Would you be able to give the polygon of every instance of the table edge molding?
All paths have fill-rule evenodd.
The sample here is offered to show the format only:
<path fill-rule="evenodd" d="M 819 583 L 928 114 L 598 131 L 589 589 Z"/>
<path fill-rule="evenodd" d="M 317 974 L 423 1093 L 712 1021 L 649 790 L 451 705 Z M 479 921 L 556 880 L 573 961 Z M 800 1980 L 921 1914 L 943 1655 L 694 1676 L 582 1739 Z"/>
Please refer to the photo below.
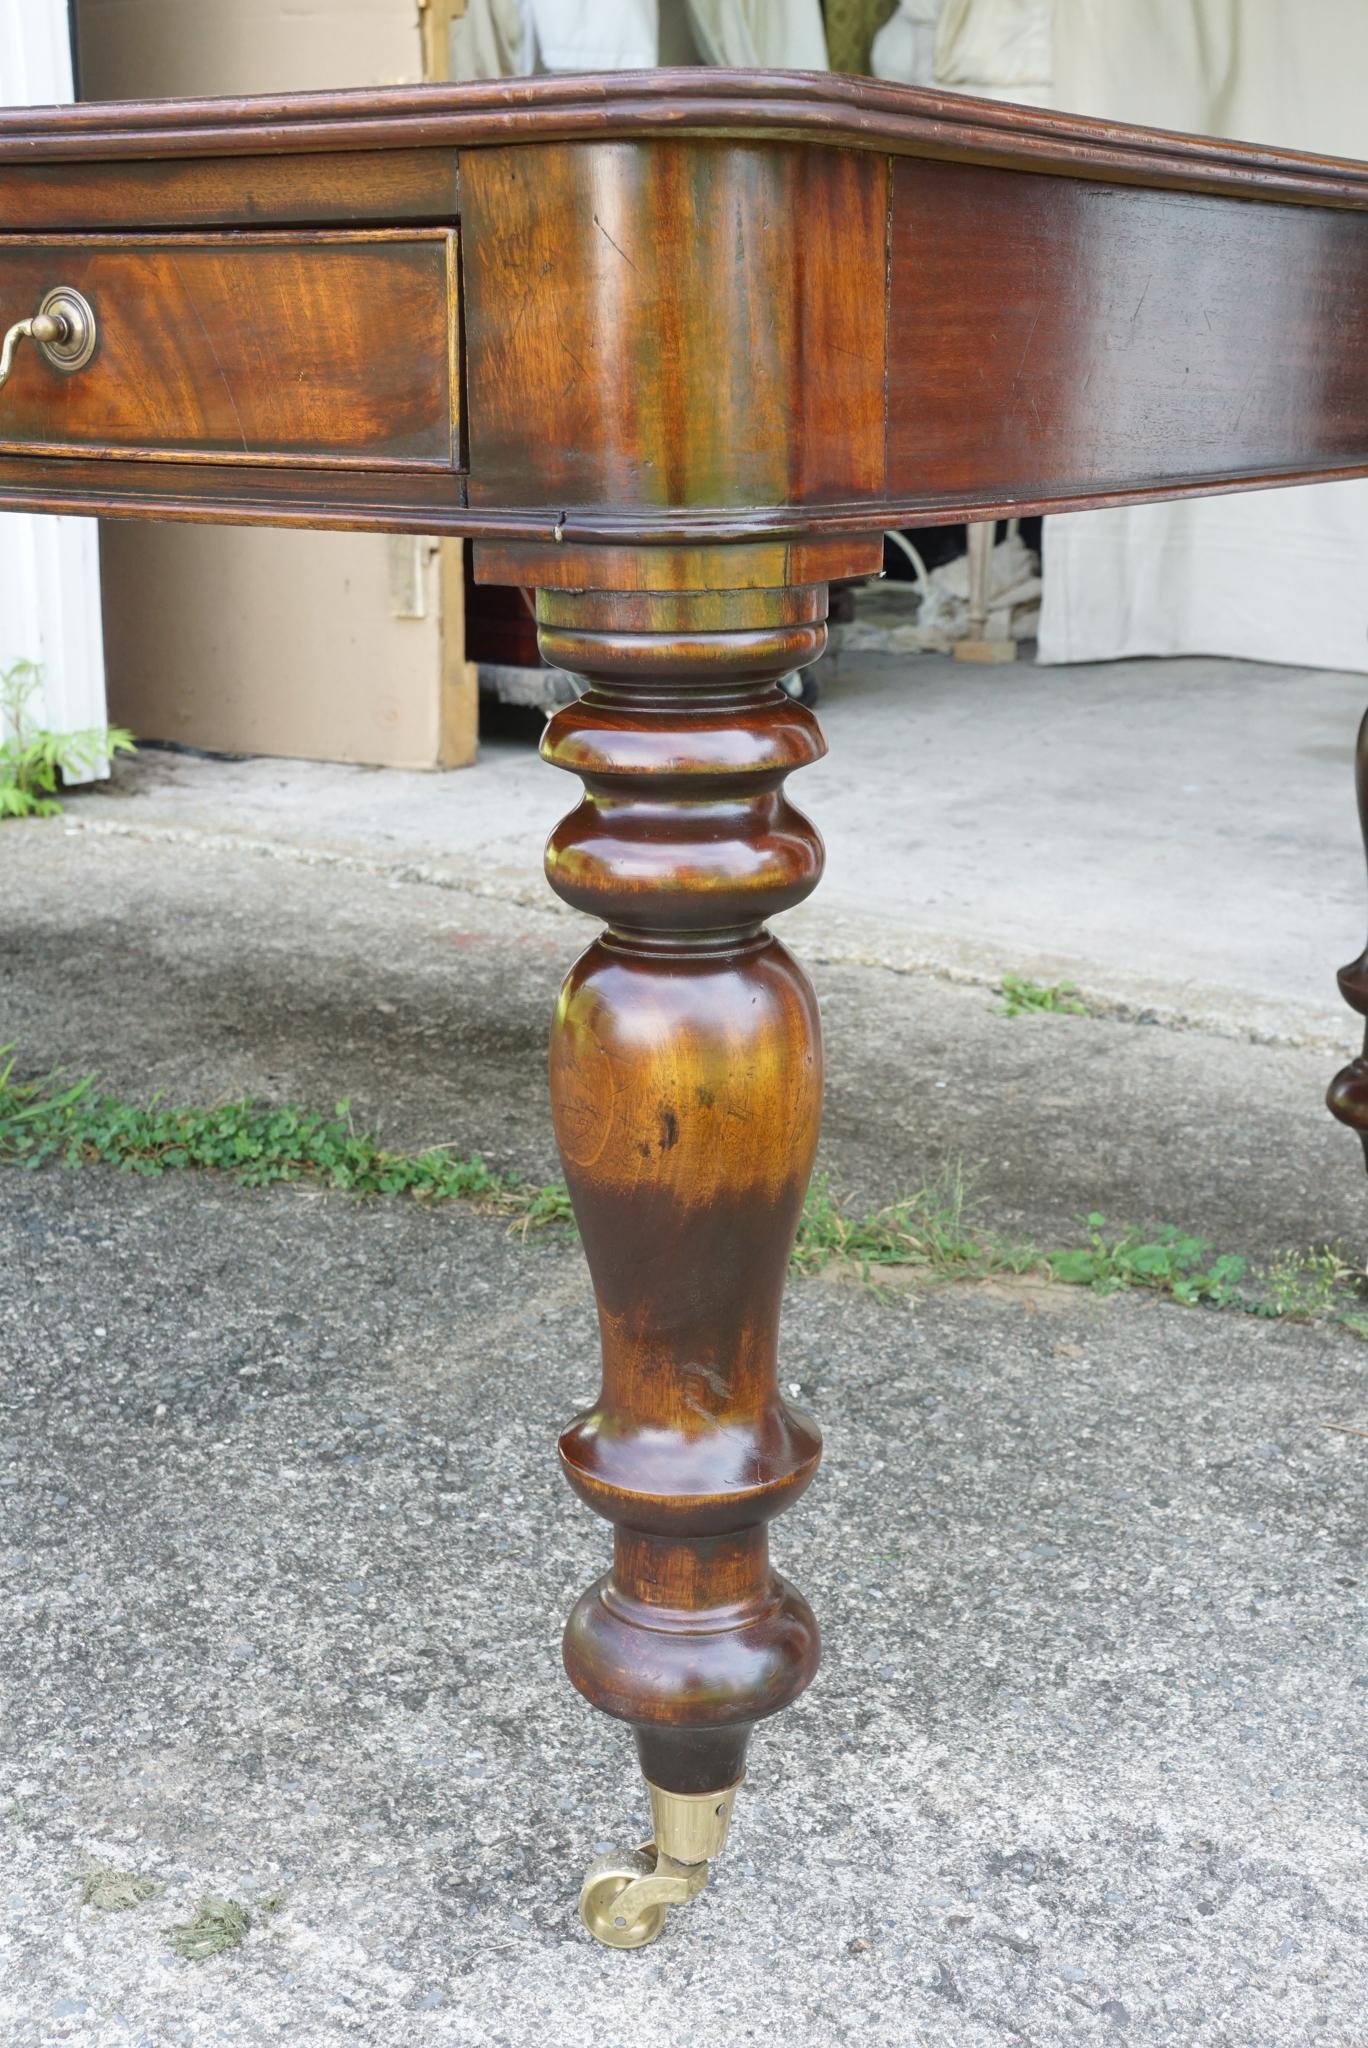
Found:
<path fill-rule="evenodd" d="M 833 74 L 709 69 L 669 70 L 232 98 L 100 103 L 0 111 L 0 163 L 429 147 L 465 148 L 570 139 L 654 138 L 724 132 L 730 140 L 793 140 L 1024 168 L 1059 175 L 1222 192 L 1250 199 L 1368 209 L 1368 164 L 1252 144 L 1155 130 L 1043 109 Z"/>

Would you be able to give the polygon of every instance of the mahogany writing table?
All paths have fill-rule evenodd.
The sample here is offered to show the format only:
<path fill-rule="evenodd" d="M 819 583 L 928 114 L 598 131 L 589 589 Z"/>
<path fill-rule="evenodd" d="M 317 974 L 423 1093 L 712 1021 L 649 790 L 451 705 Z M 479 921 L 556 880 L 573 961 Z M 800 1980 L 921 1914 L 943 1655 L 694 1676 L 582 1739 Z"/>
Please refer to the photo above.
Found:
<path fill-rule="evenodd" d="M 551 1039 L 551 1112 L 600 1306 L 603 1390 L 560 1440 L 569 1483 L 615 1530 L 613 1567 L 575 1607 L 564 1642 L 569 1676 L 596 1706 L 632 1725 L 653 1804 L 653 1842 L 592 1867 L 580 1898 L 585 1924 L 610 1946 L 639 1947 L 699 1888 L 724 1838 L 753 1723 L 792 1701 L 817 1668 L 818 1630 L 805 1599 L 770 1569 L 766 1524 L 809 1484 L 820 1456 L 815 1423 L 780 1397 L 775 1350 L 779 1295 L 818 1136 L 822 1048 L 810 984 L 765 923 L 817 885 L 822 843 L 783 785 L 824 747 L 815 719 L 778 684 L 823 649 L 828 581 L 879 572 L 884 530 L 917 521 L 1055 510 L 1368 473 L 1368 167 L 838 78 L 688 71 L 249 100 L 96 105 L 0 115 L 0 508 L 466 535 L 481 579 L 535 588 L 542 651 L 590 687 L 550 723 L 542 752 L 585 786 L 546 852 L 551 887 L 603 926 L 562 987 Z M 1368 1058 L 1333 1083 L 1330 1106 L 1368 1142 Z M 1368 955 L 1340 976 L 1348 1003 L 1368 1018 Z M 1358 782 L 1368 814 L 1368 741 L 1360 737 Z"/>

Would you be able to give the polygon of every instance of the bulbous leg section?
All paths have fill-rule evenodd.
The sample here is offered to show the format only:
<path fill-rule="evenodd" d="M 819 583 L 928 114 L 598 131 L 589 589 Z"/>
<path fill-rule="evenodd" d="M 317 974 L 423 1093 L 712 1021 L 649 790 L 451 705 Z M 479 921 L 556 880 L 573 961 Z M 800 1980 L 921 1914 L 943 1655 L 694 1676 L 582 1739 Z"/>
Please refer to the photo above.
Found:
<path fill-rule="evenodd" d="M 807 1602 L 770 1567 L 768 1526 L 810 1483 L 821 1452 L 816 1424 L 781 1398 L 776 1338 L 783 1283 L 814 1156 L 821 1104 L 821 1042 L 816 1002 L 803 971 L 763 924 L 815 887 L 823 861 L 820 837 L 784 795 L 784 777 L 824 751 L 816 721 L 779 687 L 780 678 L 822 649 L 824 590 L 741 590 L 709 594 L 540 593 L 543 651 L 590 685 L 550 723 L 542 752 L 583 780 L 584 799 L 551 835 L 546 866 L 555 891 L 607 927 L 568 975 L 556 1012 L 550 1063 L 554 1126 L 597 1297 L 604 1363 L 599 1396 L 561 1438 L 562 1465 L 577 1495 L 616 1528 L 612 1569 L 578 1601 L 564 1639 L 568 1675 L 595 1707 L 632 1725 L 652 1798 L 653 1840 L 592 1866 L 580 1897 L 583 1924 L 607 1946 L 640 1947 L 659 1935 L 666 1910 L 695 1896 L 723 1842 L 753 1725 L 792 1702 L 817 1669 L 819 1635 Z"/>
<path fill-rule="evenodd" d="M 1365 1032 L 1365 1051 L 1336 1074 L 1327 1092 L 1327 1106 L 1335 1117 L 1358 1135 L 1364 1151 L 1365 1165 L 1368 1169 L 1368 1031 Z M 1366 962 L 1361 993 L 1368 1008 L 1368 963 Z"/>

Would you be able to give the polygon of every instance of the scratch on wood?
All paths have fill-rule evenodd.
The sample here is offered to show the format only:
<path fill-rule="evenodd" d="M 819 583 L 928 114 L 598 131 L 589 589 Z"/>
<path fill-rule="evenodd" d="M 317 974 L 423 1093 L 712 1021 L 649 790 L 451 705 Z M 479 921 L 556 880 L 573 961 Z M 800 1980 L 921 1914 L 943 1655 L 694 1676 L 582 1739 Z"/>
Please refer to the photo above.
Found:
<path fill-rule="evenodd" d="M 1256 382 L 1259 367 L 1256 363 L 1249 371 L 1231 432 L 1237 431 L 1243 418 Z"/>
<path fill-rule="evenodd" d="M 519 304 L 516 316 L 509 332 L 510 343 L 518 332 L 534 295 L 536 287 L 530 284 L 526 288 Z"/>
<path fill-rule="evenodd" d="M 1044 306 L 1038 306 L 1019 359 L 1013 374 L 1014 379 L 1020 376 L 1044 310 Z"/>
<path fill-rule="evenodd" d="M 587 379 L 590 374 L 587 367 L 565 339 L 563 334 L 557 329 L 557 340 L 559 345 L 575 365 L 581 376 Z"/>
<path fill-rule="evenodd" d="M 594 225 L 620 256 L 633 270 L 639 274 L 638 267 L 617 242 L 596 215 L 592 216 Z"/>

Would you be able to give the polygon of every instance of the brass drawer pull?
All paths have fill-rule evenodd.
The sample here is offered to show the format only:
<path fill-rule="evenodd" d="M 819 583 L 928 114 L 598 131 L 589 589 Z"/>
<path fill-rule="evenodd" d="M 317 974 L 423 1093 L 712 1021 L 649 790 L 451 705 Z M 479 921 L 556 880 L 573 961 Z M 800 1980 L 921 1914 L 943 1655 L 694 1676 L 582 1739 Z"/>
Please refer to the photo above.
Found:
<path fill-rule="evenodd" d="M 95 316 L 87 300 L 72 287 L 57 287 L 45 295 L 36 314 L 11 326 L 0 346 L 0 388 L 6 383 L 12 371 L 19 342 L 28 336 L 36 341 L 44 358 L 57 370 L 71 374 L 88 364 L 95 350 L 97 335 Z"/>

